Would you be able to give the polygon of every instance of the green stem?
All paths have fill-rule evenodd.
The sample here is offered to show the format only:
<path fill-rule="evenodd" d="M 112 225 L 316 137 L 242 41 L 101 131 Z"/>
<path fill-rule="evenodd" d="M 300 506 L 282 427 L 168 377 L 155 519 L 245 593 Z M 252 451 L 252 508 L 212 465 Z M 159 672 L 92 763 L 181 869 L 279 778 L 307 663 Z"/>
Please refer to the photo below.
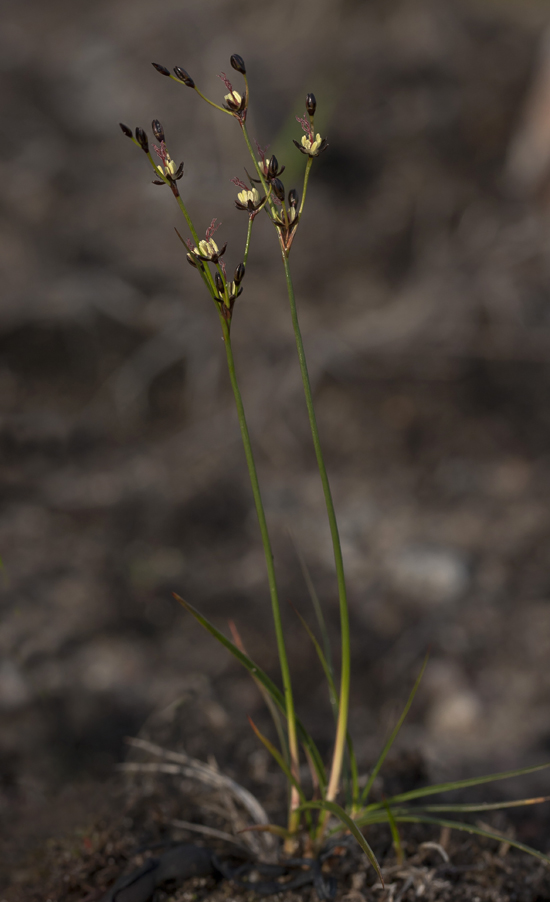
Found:
<path fill-rule="evenodd" d="M 341 677 L 338 719 L 331 771 L 326 793 L 326 800 L 333 802 L 338 792 L 346 742 L 350 684 L 350 638 L 348 605 L 343 560 L 337 522 L 330 487 L 319 436 L 302 336 L 298 318 L 294 290 L 288 260 L 284 252 L 282 256 L 299 361 L 312 437 L 324 494 L 332 541 L 339 596 L 341 631 Z M 323 833 L 329 813 L 325 810 L 321 814 L 319 824 L 319 836 Z"/>
<path fill-rule="evenodd" d="M 184 204 L 178 191 L 176 199 L 179 206 L 186 220 L 188 226 L 190 230 L 196 246 L 198 247 L 199 243 L 199 238 Z"/>
<path fill-rule="evenodd" d="M 245 247 L 243 261 L 246 267 L 250 245 L 252 229 L 253 221 L 253 217 L 249 215 L 248 222 L 248 226 Z"/>
<path fill-rule="evenodd" d="M 313 159 L 312 157 L 308 157 L 304 177 L 304 182 L 303 186 L 302 197 L 299 209 L 299 216 L 302 213 L 305 201 L 308 183 L 311 167 L 312 167 Z"/>
<path fill-rule="evenodd" d="M 299 780 L 299 765 L 296 721 L 289 668 L 285 645 L 271 544 L 256 469 L 243 403 L 236 374 L 228 322 L 220 315 L 226 352 L 229 374 L 235 400 L 241 433 L 258 520 L 264 549 L 280 665 L 284 689 L 289 741 L 291 768 L 296 780 Z M 294 787 L 293 794 L 297 797 L 293 801 L 289 815 L 289 832 L 294 833 L 298 827 L 300 814 L 294 810 L 299 806 L 299 797 Z"/>
<path fill-rule="evenodd" d="M 242 132 L 248 149 L 257 173 L 260 179 L 267 198 L 267 203 L 273 216 L 277 216 L 277 210 L 271 198 L 271 192 L 264 175 L 259 165 L 254 151 L 251 144 L 246 126 L 243 122 L 242 127 Z"/>
<path fill-rule="evenodd" d="M 346 743 L 349 702 L 351 660 L 350 647 L 349 617 L 343 560 L 337 522 L 330 487 L 319 436 L 311 388 L 288 259 L 281 238 L 278 231 L 299 361 L 310 425 L 317 462 L 323 488 L 333 547 L 339 598 L 341 630 L 341 675 L 339 711 L 331 772 L 326 793 L 326 800 L 333 801 L 338 793 Z M 247 130 L 243 123 L 243 135 L 264 190 L 268 193 L 268 187 L 251 145 Z M 303 194 L 300 211 L 302 211 L 313 158 L 309 158 L 305 171 Z M 329 813 L 325 810 L 320 814 L 319 829 L 319 839 L 323 834 Z M 268 202 L 272 215 L 276 215 L 276 208 L 269 197 Z"/>
<path fill-rule="evenodd" d="M 220 105 L 219 105 L 212 101 L 203 94 L 195 85 L 194 89 L 200 97 L 213 107 L 229 115 L 234 115 L 230 110 L 226 109 Z"/>

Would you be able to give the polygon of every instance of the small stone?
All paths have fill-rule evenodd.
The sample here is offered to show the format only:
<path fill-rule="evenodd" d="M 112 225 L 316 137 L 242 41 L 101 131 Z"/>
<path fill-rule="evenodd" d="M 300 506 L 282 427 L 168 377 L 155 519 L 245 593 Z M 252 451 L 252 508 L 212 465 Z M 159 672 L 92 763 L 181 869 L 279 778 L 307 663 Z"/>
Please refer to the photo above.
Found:
<path fill-rule="evenodd" d="M 436 605 L 452 602 L 464 593 L 469 583 L 469 574 L 466 562 L 460 553 L 452 549 L 423 546 L 410 546 L 403 549 L 389 561 L 389 576 L 395 588 L 404 595 L 415 601 L 429 605 Z"/>

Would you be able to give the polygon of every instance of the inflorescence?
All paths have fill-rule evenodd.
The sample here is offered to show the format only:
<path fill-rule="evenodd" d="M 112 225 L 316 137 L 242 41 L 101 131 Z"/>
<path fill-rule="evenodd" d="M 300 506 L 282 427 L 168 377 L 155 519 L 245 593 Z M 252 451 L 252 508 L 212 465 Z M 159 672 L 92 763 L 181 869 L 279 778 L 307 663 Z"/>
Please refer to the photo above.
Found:
<path fill-rule="evenodd" d="M 230 57 L 231 67 L 244 77 L 244 91 L 236 90 L 225 73 L 219 75 L 226 89 L 222 103 L 218 104 L 206 97 L 197 87 L 193 79 L 183 67 L 175 66 L 172 72 L 161 64 L 153 63 L 154 68 L 161 74 L 192 89 L 210 105 L 230 115 L 237 120 L 243 131 L 253 159 L 256 177 L 248 176 L 248 184 L 236 176 L 232 181 L 238 190 L 235 206 L 241 211 L 248 213 L 249 223 L 244 259 L 236 268 L 233 280 L 228 281 L 224 263 L 221 259 L 227 247 L 227 242 L 220 249 L 212 236 L 219 226 L 215 218 L 207 230 L 204 239 L 199 240 L 180 195 L 177 184 L 184 172 L 183 162 L 176 165 L 167 148 L 163 126 L 156 118 L 152 123 L 152 133 L 159 143 L 151 145 L 159 162 L 152 157 L 147 134 L 140 126 L 134 132 L 127 126 L 120 122 L 121 131 L 145 152 L 156 174 L 153 183 L 160 186 L 169 185 L 184 214 L 194 238 L 183 242 L 186 246 L 188 262 L 198 270 L 225 321 L 230 324 L 235 299 L 242 293 L 241 283 L 245 272 L 252 223 L 260 211 L 264 208 L 277 230 L 283 255 L 288 256 L 303 207 L 310 164 L 327 146 L 327 140 L 314 131 L 316 100 L 312 93 L 306 95 L 306 116 L 297 118 L 305 133 L 300 142 L 294 141 L 299 150 L 308 156 L 302 201 L 302 206 L 298 206 L 298 192 L 294 189 L 289 190 L 287 198 L 284 185 L 280 178 L 286 167 L 280 165 L 275 155 L 268 156 L 266 151 L 256 141 L 257 157 L 252 150 L 246 131 L 246 122 L 249 94 L 246 66 L 241 56 L 235 54 Z M 210 271 L 209 264 L 215 268 Z"/>

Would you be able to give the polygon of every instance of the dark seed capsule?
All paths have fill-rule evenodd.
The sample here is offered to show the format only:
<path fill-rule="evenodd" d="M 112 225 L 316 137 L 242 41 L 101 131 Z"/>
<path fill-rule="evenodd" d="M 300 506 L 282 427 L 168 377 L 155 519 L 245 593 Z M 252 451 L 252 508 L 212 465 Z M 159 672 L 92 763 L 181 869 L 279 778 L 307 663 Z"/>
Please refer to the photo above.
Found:
<path fill-rule="evenodd" d="M 268 168 L 268 174 L 270 178 L 275 177 L 278 171 L 278 161 L 274 154 L 272 155 L 269 161 Z"/>
<path fill-rule="evenodd" d="M 164 130 L 159 120 L 156 119 L 152 121 L 152 130 L 154 135 L 157 139 L 161 143 L 165 141 L 165 137 Z"/>
<path fill-rule="evenodd" d="M 284 201 L 285 195 L 285 191 L 284 186 L 282 182 L 279 178 L 274 178 L 271 183 L 274 192 L 276 196 L 280 201 Z"/>
<path fill-rule="evenodd" d="M 246 74 L 246 69 L 244 61 L 242 57 L 237 54 L 231 55 L 230 61 L 232 68 L 244 75 Z"/>
<path fill-rule="evenodd" d="M 189 264 L 195 268 L 197 267 L 197 265 L 195 257 L 191 253 L 187 253 L 186 258 Z"/>
<path fill-rule="evenodd" d="M 124 135 L 128 137 L 132 138 L 133 136 L 132 130 L 126 125 L 123 123 L 119 123 L 119 125 Z"/>
<path fill-rule="evenodd" d="M 176 66 L 174 69 L 174 73 L 178 79 L 184 83 L 187 87 L 194 88 L 195 86 L 195 82 L 183 68 Z"/>
<path fill-rule="evenodd" d="M 306 97 L 306 110 L 310 116 L 314 116 L 316 111 L 316 99 L 314 93 L 309 93 Z"/>
<path fill-rule="evenodd" d="M 298 203 L 298 194 L 296 190 L 297 189 L 291 189 L 289 192 L 288 196 L 288 200 L 291 207 L 296 207 Z"/>
<path fill-rule="evenodd" d="M 156 70 L 165 76 L 170 76 L 170 72 L 168 68 L 160 64 L 154 63 L 152 63 L 152 64 Z"/>
<path fill-rule="evenodd" d="M 222 278 L 219 272 L 215 272 L 215 282 L 216 288 L 219 294 L 222 295 L 224 294 L 224 283 Z"/>
<path fill-rule="evenodd" d="M 136 139 L 146 154 L 148 153 L 149 147 L 148 143 L 148 139 L 146 133 L 143 129 L 138 127 L 135 132 Z"/>
<path fill-rule="evenodd" d="M 242 281 L 244 277 L 245 273 L 245 264 L 240 262 L 236 268 L 234 274 L 234 280 L 236 285 L 239 285 Z"/>

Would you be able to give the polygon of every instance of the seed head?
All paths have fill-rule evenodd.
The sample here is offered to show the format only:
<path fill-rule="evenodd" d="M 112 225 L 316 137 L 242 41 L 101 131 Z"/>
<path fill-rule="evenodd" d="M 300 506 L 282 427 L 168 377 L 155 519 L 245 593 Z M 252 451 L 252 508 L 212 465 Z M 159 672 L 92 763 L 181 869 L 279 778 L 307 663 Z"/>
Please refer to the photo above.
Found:
<path fill-rule="evenodd" d="M 275 178 L 278 174 L 278 161 L 274 154 L 272 155 L 269 161 L 267 169 L 267 173 L 269 178 Z"/>
<path fill-rule="evenodd" d="M 146 132 L 141 128 L 137 127 L 135 131 L 135 136 L 137 141 L 140 145 L 145 153 L 148 153 L 149 149 L 148 140 Z"/>
<path fill-rule="evenodd" d="M 187 86 L 191 88 L 195 88 L 195 82 L 183 68 L 176 66 L 173 71 L 177 78 L 181 81 Z"/>
<path fill-rule="evenodd" d="M 233 54 L 230 59 L 230 61 L 232 68 L 244 75 L 246 74 L 246 69 L 244 61 L 241 56 L 237 54 Z"/>
<path fill-rule="evenodd" d="M 157 71 L 165 76 L 169 77 L 170 73 L 169 69 L 164 66 L 160 64 L 155 63 L 151 63 Z"/>
<path fill-rule="evenodd" d="M 285 191 L 284 186 L 281 180 L 275 177 L 271 182 L 273 191 L 278 199 L 283 203 L 285 196 Z"/>
<path fill-rule="evenodd" d="M 234 275 L 234 281 L 236 285 L 239 285 L 242 281 L 244 277 L 245 273 L 245 263 L 239 263 L 235 270 Z"/>
<path fill-rule="evenodd" d="M 123 123 L 119 123 L 119 125 L 124 135 L 128 137 L 132 138 L 133 136 L 132 130 L 126 125 Z"/>
<path fill-rule="evenodd" d="M 308 93 L 306 96 L 306 110 L 310 117 L 314 117 L 316 110 L 316 99 L 314 93 Z"/>
<path fill-rule="evenodd" d="M 152 121 L 152 130 L 155 137 L 159 142 L 164 143 L 165 139 L 164 130 L 159 120 L 156 119 Z"/>

